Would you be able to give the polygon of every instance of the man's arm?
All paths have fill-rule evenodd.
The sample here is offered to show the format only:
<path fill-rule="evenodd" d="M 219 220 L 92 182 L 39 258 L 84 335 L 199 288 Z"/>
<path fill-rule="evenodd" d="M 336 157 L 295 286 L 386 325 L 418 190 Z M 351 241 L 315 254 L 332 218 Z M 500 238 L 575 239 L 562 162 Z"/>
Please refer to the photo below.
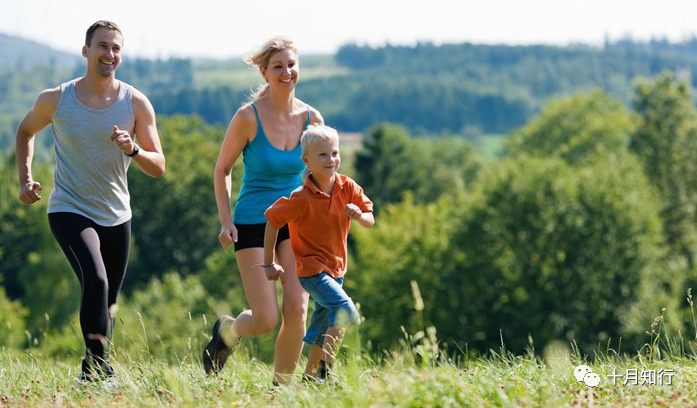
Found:
<path fill-rule="evenodd" d="M 135 88 L 133 91 L 133 104 L 135 120 L 135 128 L 134 130 L 140 149 L 139 153 L 133 157 L 133 160 L 143 172 L 153 177 L 158 178 L 164 174 L 165 168 L 165 159 L 157 129 L 154 109 L 146 96 Z M 124 152 L 130 154 L 135 150 L 135 142 L 131 134 L 131 144 L 124 147 Z M 120 132 L 126 132 L 121 129 Z"/>
<path fill-rule="evenodd" d="M 16 133 L 16 141 L 15 150 L 16 162 L 18 173 L 18 179 L 20 188 L 19 199 L 26 204 L 32 204 L 42 198 L 38 193 L 41 189 L 40 183 L 34 181 L 31 170 L 34 152 L 34 145 L 35 135 L 49 124 L 50 124 L 60 96 L 60 87 L 55 88 L 42 91 L 37 97 L 31 110 L 27 113 L 18 126 Z"/>

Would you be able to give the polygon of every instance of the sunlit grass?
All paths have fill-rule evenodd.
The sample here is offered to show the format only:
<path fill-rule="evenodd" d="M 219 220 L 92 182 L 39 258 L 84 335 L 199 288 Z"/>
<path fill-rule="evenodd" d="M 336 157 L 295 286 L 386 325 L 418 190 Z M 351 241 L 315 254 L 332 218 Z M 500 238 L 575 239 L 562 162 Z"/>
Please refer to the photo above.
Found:
<path fill-rule="evenodd" d="M 205 376 L 200 360 L 200 352 L 207 335 L 188 340 L 189 350 L 179 350 L 174 358 L 156 358 L 147 346 L 147 325 L 139 319 L 142 336 L 135 336 L 112 353 L 112 363 L 118 375 L 117 386 L 94 384 L 81 385 L 75 381 L 79 373 L 79 356 L 63 360 L 50 357 L 40 347 L 24 351 L 0 348 L 0 406 L 165 406 L 188 407 L 222 406 L 327 407 L 598 407 L 691 406 L 697 399 L 697 360 L 693 340 L 667 332 L 659 317 L 650 328 L 651 341 L 635 354 L 625 354 L 609 348 L 599 349 L 591 356 L 583 356 L 575 345 L 558 342 L 548 345 L 542 350 L 535 350 L 532 338 L 526 352 L 519 356 L 507 351 L 504 343 L 478 357 L 473 357 L 465 350 L 449 355 L 440 348 L 436 329 L 425 322 L 422 314 L 424 309 L 418 285 L 413 281 L 412 290 L 418 327 L 416 334 L 403 331 L 402 341 L 393 349 L 374 354 L 364 350 L 358 328 L 349 329 L 336 365 L 337 384 L 318 385 L 302 383 L 300 367 L 289 385 L 274 388 L 271 383 L 272 366 L 257 359 L 244 344 L 235 351 L 220 374 L 216 376 Z M 601 379 L 597 387 L 588 386 L 574 377 L 574 368 L 581 364 L 588 365 Z"/>
<path fill-rule="evenodd" d="M 593 363 L 585 362 L 603 379 L 598 387 L 592 388 L 577 382 L 573 376 L 574 366 L 583 362 L 569 353 L 561 364 L 556 365 L 530 353 L 520 356 L 494 351 L 488 357 L 458 362 L 453 360 L 432 361 L 423 366 L 413 351 L 405 349 L 390 352 L 378 362 L 364 356 L 341 360 L 337 370 L 338 385 L 306 385 L 297 378 L 291 385 L 275 388 L 270 385 L 271 367 L 255 360 L 244 352 L 236 353 L 219 376 L 206 377 L 198 361 L 184 361 L 178 364 L 168 364 L 152 360 L 118 360 L 113 363 L 119 375 L 117 388 L 108 388 L 95 384 L 84 386 L 75 384 L 77 365 L 8 350 L 0 351 L 0 406 L 285 406 L 375 407 L 410 406 L 476 407 L 489 406 L 598 406 L 685 406 L 697 400 L 694 384 L 697 379 L 697 366 L 693 357 L 678 362 L 660 361 L 648 363 L 637 359 L 612 355 L 600 355 Z M 624 373 L 629 369 L 673 370 L 672 384 L 636 385 L 619 381 L 615 384 L 605 376 L 613 372 Z"/>

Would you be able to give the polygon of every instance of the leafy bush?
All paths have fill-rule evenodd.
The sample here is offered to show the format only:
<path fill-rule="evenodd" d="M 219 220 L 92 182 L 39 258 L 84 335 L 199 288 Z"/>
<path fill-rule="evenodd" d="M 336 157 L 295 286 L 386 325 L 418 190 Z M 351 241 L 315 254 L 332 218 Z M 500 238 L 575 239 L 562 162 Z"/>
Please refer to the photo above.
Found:
<path fill-rule="evenodd" d="M 178 273 L 169 273 L 160 278 L 153 279 L 145 289 L 135 291 L 129 298 L 120 302 L 114 340 L 117 352 L 126 353 L 130 355 L 145 355 L 169 361 L 180 361 L 185 358 L 199 359 L 205 338 L 202 333 L 209 331 L 205 328 L 213 324 L 206 322 L 204 315 L 207 295 L 204 288 L 197 276 L 189 276 L 183 279 Z"/>
<path fill-rule="evenodd" d="M 6 293 L 4 288 L 0 286 L 0 344 L 6 347 L 13 348 L 22 348 L 26 343 L 25 324 L 24 320 L 28 314 L 28 310 L 18 301 L 13 301 L 7 298 Z"/>
<path fill-rule="evenodd" d="M 502 340 L 512 351 L 519 352 L 529 345 L 530 338 L 539 346 L 556 339 L 576 343 L 587 352 L 600 342 L 617 341 L 621 337 L 639 339 L 653 319 L 670 303 L 668 295 L 672 282 L 661 274 L 662 244 L 657 198 L 632 157 L 625 154 L 621 160 L 613 156 L 584 168 L 569 167 L 561 160 L 524 158 L 504 161 L 492 167 L 475 192 L 462 196 L 460 200 L 420 206 L 405 202 L 386 209 L 372 231 L 352 231 L 356 240 L 355 300 L 361 303 L 366 322 L 363 331 L 376 348 L 390 347 L 401 335 L 400 325 L 414 332 L 413 301 L 410 295 L 409 282 L 416 279 L 423 295 L 425 323 L 435 325 L 440 339 L 453 351 L 460 349 L 480 352 L 500 346 Z M 627 320 L 630 310 L 639 315 Z M 639 288 L 654 287 L 652 294 Z M 642 304 L 641 311 L 634 307 L 637 303 Z"/>
<path fill-rule="evenodd" d="M 583 351 L 588 351 L 597 344 L 643 333 L 643 328 L 624 326 L 624 320 L 632 305 L 641 300 L 646 306 L 642 311 L 647 325 L 661 312 L 664 287 L 656 282 L 654 294 L 642 293 L 639 288 L 660 276 L 660 263 L 663 249 L 657 198 L 633 158 L 625 156 L 621 160 L 611 157 L 584 168 L 572 168 L 557 160 L 521 159 L 505 161 L 490 173 L 483 183 L 479 197 L 463 215 L 450 244 L 452 255 L 448 288 L 457 288 L 462 303 L 450 310 L 459 318 L 452 328 L 441 335 L 482 350 L 504 341 L 513 351 L 521 351 L 529 342 L 529 335 L 539 345 L 553 340 L 575 341 Z M 639 299 L 639 295 L 652 296 L 652 299 Z"/>

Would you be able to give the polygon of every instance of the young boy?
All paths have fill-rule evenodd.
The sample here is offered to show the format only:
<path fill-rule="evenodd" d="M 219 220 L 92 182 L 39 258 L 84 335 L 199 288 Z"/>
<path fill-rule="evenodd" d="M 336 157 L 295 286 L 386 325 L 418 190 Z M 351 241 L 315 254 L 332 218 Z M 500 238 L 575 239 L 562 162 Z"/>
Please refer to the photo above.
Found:
<path fill-rule="evenodd" d="M 309 171 L 302 187 L 294 191 L 289 198 L 282 197 L 266 210 L 265 215 L 267 219 L 264 244 L 264 264 L 258 266 L 264 268 L 268 280 L 284 279 L 284 269 L 274 262 L 274 248 L 278 229 L 288 224 L 292 249 L 296 260 L 296 272 L 303 288 L 310 294 L 315 306 L 304 341 L 311 345 L 304 379 L 310 381 L 325 381 L 331 370 L 345 330 L 349 325 L 358 323 L 359 317 L 354 303 L 342 288 L 347 262 L 347 240 L 351 219 L 356 220 L 362 227 L 369 228 L 374 225 L 373 204 L 356 182 L 348 177 L 337 172 L 341 163 L 338 134 L 333 128 L 323 125 L 311 125 L 301 136 L 302 159 Z"/>

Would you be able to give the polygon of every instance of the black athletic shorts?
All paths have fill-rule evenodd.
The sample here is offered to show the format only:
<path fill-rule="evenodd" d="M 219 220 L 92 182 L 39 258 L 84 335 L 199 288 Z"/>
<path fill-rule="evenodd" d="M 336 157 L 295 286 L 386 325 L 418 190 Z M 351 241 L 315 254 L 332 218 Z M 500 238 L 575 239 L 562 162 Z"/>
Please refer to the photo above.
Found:
<path fill-rule="evenodd" d="M 238 232 L 238 241 L 234 243 L 234 247 L 235 251 L 247 248 L 264 248 L 264 238 L 266 223 L 261 223 L 259 224 L 235 224 Z M 276 246 L 277 246 L 284 240 L 289 239 L 289 233 L 288 224 L 279 229 L 278 232 Z"/>

